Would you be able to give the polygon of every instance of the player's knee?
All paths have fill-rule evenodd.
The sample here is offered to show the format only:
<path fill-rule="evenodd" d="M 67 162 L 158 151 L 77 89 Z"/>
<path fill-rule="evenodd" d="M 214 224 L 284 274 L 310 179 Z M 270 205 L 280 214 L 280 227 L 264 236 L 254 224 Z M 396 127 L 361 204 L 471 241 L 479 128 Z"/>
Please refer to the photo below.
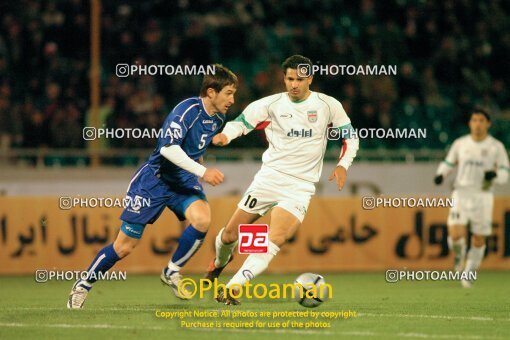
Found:
<path fill-rule="evenodd" d="M 448 232 L 450 237 L 453 241 L 457 241 L 464 237 L 465 237 L 465 228 L 462 226 L 453 226 L 449 228 Z"/>
<path fill-rule="evenodd" d="M 144 226 L 136 224 L 130 224 L 126 222 L 122 223 L 121 230 L 113 244 L 114 249 L 117 254 L 119 258 L 123 258 L 130 254 L 135 247 L 138 243 L 140 238 L 143 233 Z"/>
<path fill-rule="evenodd" d="M 450 236 L 453 241 L 457 241 L 461 239 L 462 237 L 463 236 L 459 233 L 450 233 Z"/>
<path fill-rule="evenodd" d="M 202 232 L 207 232 L 211 222 L 211 217 L 207 214 L 200 214 L 202 215 L 195 216 L 190 220 L 191 224 L 198 230 Z"/>
<path fill-rule="evenodd" d="M 473 235 L 472 238 L 472 244 L 476 247 L 481 247 L 485 245 L 486 241 L 486 240 L 485 236 L 479 235 Z"/>

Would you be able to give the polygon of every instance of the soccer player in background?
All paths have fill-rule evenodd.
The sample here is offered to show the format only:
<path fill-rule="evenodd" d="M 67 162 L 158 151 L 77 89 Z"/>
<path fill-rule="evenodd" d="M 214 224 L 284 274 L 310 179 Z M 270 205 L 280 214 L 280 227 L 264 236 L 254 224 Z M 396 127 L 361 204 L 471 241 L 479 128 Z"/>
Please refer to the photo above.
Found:
<path fill-rule="evenodd" d="M 352 130 L 351 122 L 339 101 L 334 98 L 321 93 L 310 91 L 312 63 L 309 59 L 299 55 L 294 55 L 285 60 L 282 65 L 287 92 L 280 93 L 266 97 L 251 103 L 245 109 L 234 121 L 228 122 L 222 132 L 213 138 L 213 144 L 225 146 L 239 136 L 247 134 L 260 124 L 264 124 L 269 147 L 263 154 L 261 168 L 239 203 L 237 208 L 227 225 L 218 234 L 215 241 L 216 256 L 210 264 L 206 278 L 214 280 L 232 259 L 232 253 L 238 243 L 238 226 L 255 222 L 259 217 L 271 210 L 268 254 L 250 254 L 240 269 L 227 284 L 227 294 L 220 293 L 216 300 L 227 304 L 236 304 L 240 302 L 231 296 L 230 287 L 234 284 L 242 285 L 263 272 L 283 245 L 296 231 L 305 217 L 311 197 L 315 192 L 315 185 L 320 179 L 329 132 L 338 133 Z M 340 191 L 346 179 L 346 173 L 356 154 L 359 144 L 358 138 L 344 139 L 339 161 L 329 180 L 335 179 Z M 334 130 L 328 130 L 331 125 Z"/>
<path fill-rule="evenodd" d="M 207 147 L 224 122 L 224 115 L 233 103 L 238 81 L 234 73 L 221 65 L 215 65 L 215 74 L 204 76 L 199 97 L 188 98 L 177 105 L 166 118 L 162 128 L 162 135 L 148 161 L 141 166 L 130 181 L 126 194 L 134 204 L 125 208 L 120 217 L 122 223 L 116 240 L 101 250 L 93 260 L 89 267 L 87 280 L 79 280 L 74 284 L 67 303 L 68 308 L 82 308 L 86 297 L 100 273 L 106 272 L 118 261 L 130 254 L 141 238 L 146 225 L 154 223 L 166 207 L 173 211 L 180 221 L 188 221 L 188 227 L 182 232 L 178 246 L 167 266 L 162 272 L 161 281 L 169 286 L 180 299 L 191 299 L 190 293 L 185 289 L 177 289 L 181 278 L 179 271 L 201 246 L 210 224 L 211 212 L 201 185 L 197 179 L 201 178 L 207 183 L 214 186 L 223 182 L 224 176 L 219 170 L 205 167 L 197 162 L 204 153 Z M 136 200 L 149 199 L 149 206 L 136 206 Z"/>
<path fill-rule="evenodd" d="M 459 272 L 463 270 L 467 273 L 477 271 L 483 258 L 486 247 L 486 237 L 491 234 L 492 215 L 494 198 L 493 189 L 493 183 L 502 184 L 507 182 L 510 170 L 508 156 L 503 144 L 488 134 L 491 121 L 489 114 L 481 109 L 475 109 L 470 116 L 469 124 L 470 134 L 456 139 L 450 149 L 445 160 L 440 163 L 434 180 L 436 185 L 440 185 L 457 164 L 458 170 L 452 195 L 454 206 L 450 209 L 447 222 L 448 230 L 448 242 L 449 248 L 454 254 L 454 270 Z M 470 249 L 465 262 L 467 228 L 469 222 L 472 234 Z M 462 279 L 461 283 L 463 287 L 470 288 L 474 282 Z"/>

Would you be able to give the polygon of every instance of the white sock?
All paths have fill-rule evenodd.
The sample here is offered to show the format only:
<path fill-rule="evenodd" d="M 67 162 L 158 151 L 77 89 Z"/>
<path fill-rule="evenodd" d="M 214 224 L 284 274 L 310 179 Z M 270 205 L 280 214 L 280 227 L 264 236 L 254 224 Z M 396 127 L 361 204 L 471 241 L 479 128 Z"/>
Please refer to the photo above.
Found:
<path fill-rule="evenodd" d="M 467 258 L 466 266 L 464 272 L 474 272 L 478 270 L 485 253 L 486 245 L 481 246 L 483 247 L 479 247 L 471 246 L 471 247 L 468 253 Z"/>
<path fill-rule="evenodd" d="M 225 287 L 229 287 L 233 285 L 233 284 L 244 285 L 247 281 L 251 281 L 255 277 L 267 269 L 268 266 L 271 261 L 278 252 L 280 248 L 270 241 L 268 249 L 268 253 L 264 254 L 253 254 L 249 255 L 237 273 L 233 277 Z"/>
<path fill-rule="evenodd" d="M 217 268 L 225 266 L 228 262 L 231 256 L 234 249 L 237 245 L 239 241 L 235 241 L 229 244 L 224 244 L 221 239 L 224 229 L 223 227 L 218 234 L 215 241 L 216 254 L 215 261 L 215 267 Z"/>
<path fill-rule="evenodd" d="M 166 275 L 169 275 L 170 273 L 179 272 L 181 268 L 181 267 L 175 264 L 170 260 L 167 266 L 168 270 L 166 271 Z"/>
<path fill-rule="evenodd" d="M 448 240 L 449 249 L 453 252 L 455 257 L 460 259 L 462 261 L 464 258 L 466 254 L 466 241 L 464 237 L 454 241 L 451 237 L 448 236 L 447 240 Z"/>

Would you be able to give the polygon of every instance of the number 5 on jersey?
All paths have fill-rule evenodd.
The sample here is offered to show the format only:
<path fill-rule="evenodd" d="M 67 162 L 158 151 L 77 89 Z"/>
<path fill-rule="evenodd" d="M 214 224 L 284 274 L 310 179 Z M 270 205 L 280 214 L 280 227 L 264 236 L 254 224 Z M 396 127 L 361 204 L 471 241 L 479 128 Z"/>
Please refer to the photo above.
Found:
<path fill-rule="evenodd" d="M 198 146 L 199 149 L 203 149 L 205 145 L 206 141 L 205 139 L 207 136 L 207 134 L 202 134 L 200 140 L 200 142 Z"/>

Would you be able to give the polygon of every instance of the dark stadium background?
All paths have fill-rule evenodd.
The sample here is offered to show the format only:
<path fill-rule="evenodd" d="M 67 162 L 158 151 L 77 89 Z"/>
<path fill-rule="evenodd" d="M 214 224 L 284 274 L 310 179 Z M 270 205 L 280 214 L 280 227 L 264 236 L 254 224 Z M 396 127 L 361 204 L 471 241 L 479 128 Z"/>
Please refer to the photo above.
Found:
<path fill-rule="evenodd" d="M 362 141 L 360 156 L 368 149 L 380 148 L 403 149 L 444 149 L 458 135 L 467 131 L 464 123 L 468 111 L 475 106 L 482 106 L 493 112 L 495 122 L 492 133 L 506 144 L 510 143 L 509 124 L 510 39 L 509 26 L 510 3 L 503 1 L 335 1 L 327 0 L 277 1 L 255 0 L 229 1 L 104 1 L 101 16 L 101 61 L 99 126 L 116 127 L 158 127 L 171 108 L 183 98 L 196 94 L 200 78 L 151 76 L 116 78 L 115 67 L 116 63 L 167 64 L 206 64 L 221 62 L 234 70 L 241 78 L 235 106 L 230 109 L 230 118 L 236 117 L 249 102 L 261 97 L 284 90 L 279 65 L 289 55 L 301 53 L 322 64 L 369 64 L 398 65 L 398 76 L 325 76 L 314 79 L 313 89 L 330 94 L 341 101 L 356 127 L 411 128 L 427 128 L 430 138 L 416 141 L 402 140 Z M 80 130 L 91 121 L 89 106 L 90 22 L 88 1 L 22 1 L 0 3 L 0 127 L 2 150 L 32 148 L 87 148 Z M 151 148 L 155 142 L 148 139 L 126 139 L 102 141 L 101 148 Z M 265 141 L 259 132 L 235 142 L 233 148 L 264 147 Z M 76 159 L 55 160 L 48 156 L 46 164 L 76 165 Z M 114 165 L 130 164 L 128 160 L 116 159 Z M 8 160 L 14 163 L 24 154 L 22 149 L 18 156 Z"/>

